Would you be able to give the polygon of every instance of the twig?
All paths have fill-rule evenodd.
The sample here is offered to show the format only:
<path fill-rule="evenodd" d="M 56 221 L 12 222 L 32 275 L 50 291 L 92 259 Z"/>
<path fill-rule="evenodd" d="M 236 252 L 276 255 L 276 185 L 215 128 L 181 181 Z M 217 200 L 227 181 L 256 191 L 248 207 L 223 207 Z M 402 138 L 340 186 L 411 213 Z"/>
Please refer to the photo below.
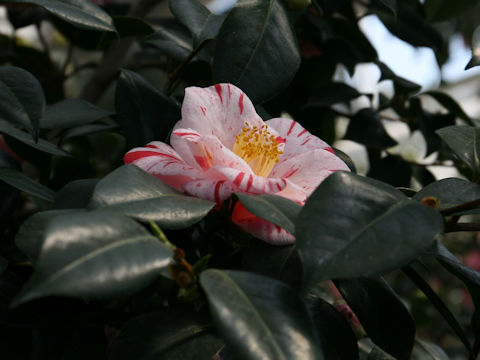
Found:
<path fill-rule="evenodd" d="M 169 82 L 167 88 L 166 86 L 166 91 L 169 91 L 174 82 L 177 78 L 180 73 L 187 64 L 201 51 L 208 41 L 209 40 L 207 40 L 203 42 L 186 57 L 168 76 Z"/>
<path fill-rule="evenodd" d="M 458 212 L 479 208 L 480 208 L 480 199 L 478 199 L 458 205 L 448 208 L 441 210 L 440 212 L 443 216 L 447 216 Z"/>

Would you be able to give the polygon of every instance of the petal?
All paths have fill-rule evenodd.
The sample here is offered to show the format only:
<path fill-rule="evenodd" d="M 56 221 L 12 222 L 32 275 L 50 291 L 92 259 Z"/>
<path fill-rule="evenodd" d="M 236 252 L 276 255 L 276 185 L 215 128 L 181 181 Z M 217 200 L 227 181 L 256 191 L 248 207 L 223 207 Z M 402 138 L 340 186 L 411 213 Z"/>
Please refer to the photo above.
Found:
<path fill-rule="evenodd" d="M 305 152 L 295 156 L 281 160 L 274 168 L 269 176 L 276 177 L 280 177 L 299 186 L 305 190 L 308 196 L 312 193 L 315 188 L 328 176 L 333 172 L 342 170 L 349 171 L 347 165 L 339 158 L 327 150 L 321 149 L 317 149 L 309 152 Z"/>
<path fill-rule="evenodd" d="M 189 129 L 177 129 L 172 133 L 171 140 L 172 146 L 187 163 L 204 171 L 208 170 L 211 166 L 223 166 L 232 167 L 248 173 L 253 172 L 245 161 L 223 145 L 217 137 L 212 135 L 202 136 L 196 131 Z"/>
<path fill-rule="evenodd" d="M 284 139 L 285 143 L 284 153 L 282 157 L 290 157 L 293 155 L 311 151 L 315 149 L 324 149 L 333 153 L 334 153 L 333 149 L 325 142 L 317 137 L 311 134 L 298 123 L 293 120 L 285 118 L 275 118 L 267 121 L 265 123 L 277 131 L 282 139 Z"/>
<path fill-rule="evenodd" d="M 184 184 L 184 191 L 189 195 L 216 202 L 220 204 L 232 194 L 233 192 L 238 191 L 234 184 L 225 180 L 201 179 L 190 181 Z"/>
<path fill-rule="evenodd" d="M 269 222 L 254 215 L 249 212 L 245 208 L 240 202 L 235 207 L 232 216 L 233 222 L 246 232 L 268 243 L 275 245 L 288 245 L 295 242 L 294 236 L 284 229 L 277 225 Z"/>
<path fill-rule="evenodd" d="M 203 173 L 184 162 L 182 158 L 168 145 L 160 142 L 155 141 L 150 143 L 144 147 L 135 148 L 129 151 L 124 157 L 124 162 L 127 164 L 132 163 L 147 172 L 159 178 L 175 188 L 181 190 L 184 183 L 195 178 L 203 177 Z"/>
<path fill-rule="evenodd" d="M 188 128 L 196 130 L 200 135 L 215 135 L 227 148 L 232 149 L 237 136 L 247 120 L 251 125 L 261 127 L 263 123 L 262 119 L 258 116 L 253 105 L 245 93 L 235 86 L 230 84 L 217 84 L 208 88 L 190 87 L 186 89 L 182 107 L 182 120 L 175 125 L 175 129 Z"/>
<path fill-rule="evenodd" d="M 279 192 L 275 193 L 275 195 L 284 197 L 295 202 L 300 205 L 304 205 L 309 194 L 305 189 L 298 185 L 287 179 L 287 185 L 285 189 Z"/>
<path fill-rule="evenodd" d="M 235 185 L 239 191 L 247 193 L 256 194 L 270 193 L 274 194 L 285 189 L 287 185 L 287 181 L 285 179 L 277 178 L 266 178 L 252 173 L 248 173 L 234 168 L 217 166 L 211 168 L 206 172 L 206 176 L 211 179 L 224 180 Z"/>

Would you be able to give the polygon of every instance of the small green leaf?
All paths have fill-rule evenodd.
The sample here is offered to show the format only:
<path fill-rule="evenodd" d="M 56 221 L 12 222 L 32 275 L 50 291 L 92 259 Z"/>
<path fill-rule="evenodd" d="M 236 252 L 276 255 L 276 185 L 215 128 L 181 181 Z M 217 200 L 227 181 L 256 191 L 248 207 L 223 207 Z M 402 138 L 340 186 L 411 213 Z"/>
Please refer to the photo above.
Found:
<path fill-rule="evenodd" d="M 205 200 L 184 195 L 175 190 L 155 177 L 132 165 L 126 165 L 119 168 L 101 180 L 95 188 L 90 207 L 104 210 L 118 212 L 144 221 L 148 220 L 155 221 L 159 226 L 170 229 L 184 228 L 192 225 L 201 220 L 213 207 L 215 203 Z"/>
<path fill-rule="evenodd" d="M 216 36 L 225 18 L 225 15 L 219 15 L 211 13 L 208 9 L 197 0 L 170 0 L 169 3 L 170 9 L 174 16 L 189 29 L 193 37 L 194 43 L 194 47 L 198 47 L 202 42 L 208 39 L 214 39 Z"/>
<path fill-rule="evenodd" d="M 32 4 L 40 6 L 44 8 L 51 13 L 65 21 L 79 27 L 91 30 L 104 31 L 115 31 L 112 19 L 106 12 L 89 0 L 7 0 L 3 3 L 13 3 Z"/>
<path fill-rule="evenodd" d="M 43 139 L 39 139 L 36 143 L 30 135 L 23 131 L 14 127 L 7 122 L 0 119 L 0 132 L 12 137 L 40 151 L 54 155 L 65 156 L 70 156 L 69 154 L 53 144 Z"/>
<path fill-rule="evenodd" d="M 304 305 L 296 294 L 284 283 L 262 276 L 240 271 L 223 271 L 211 269 L 201 273 L 200 282 L 207 295 L 208 300 L 213 318 L 218 330 L 227 343 L 240 358 L 245 360 L 276 359 L 285 359 L 320 360 L 324 358 L 316 331 Z"/>
<path fill-rule="evenodd" d="M 35 197 L 43 199 L 50 202 L 53 202 L 55 195 L 54 191 L 44 186 L 33 180 L 21 172 L 17 170 L 6 168 L 0 168 L 0 179 L 10 185 L 26 193 Z"/>
<path fill-rule="evenodd" d="M 449 126 L 438 130 L 436 132 L 447 144 L 459 158 L 469 166 L 474 173 L 475 178 L 479 175 L 480 171 L 480 129 L 470 126 Z"/>
<path fill-rule="evenodd" d="M 47 109 L 40 120 L 40 127 L 46 129 L 64 129 L 87 124 L 107 117 L 113 115 L 113 113 L 99 108 L 81 99 L 66 99 L 47 108 Z"/>
<path fill-rule="evenodd" d="M 39 120 L 42 115 L 46 105 L 45 95 L 39 81 L 30 73 L 20 68 L 12 66 L 0 66 L 0 118 L 10 123 L 15 126 L 26 128 L 32 135 L 35 140 L 38 135 Z"/>
<path fill-rule="evenodd" d="M 399 360 L 406 360 L 410 359 L 410 355 L 413 347 L 415 335 L 415 323 L 410 313 L 396 293 L 391 288 L 383 278 L 360 278 L 358 279 L 349 279 L 339 280 L 335 282 L 345 300 L 357 316 L 368 335 L 374 343 Z"/>
<path fill-rule="evenodd" d="M 451 113 L 457 117 L 465 121 L 469 126 L 474 126 L 472 119 L 468 116 L 457 102 L 450 96 L 448 94 L 436 91 L 429 91 L 422 94 L 427 95 L 432 97 L 439 103 L 444 107 Z"/>
<path fill-rule="evenodd" d="M 398 190 L 383 183 L 347 172 L 336 172 L 327 178 L 310 196 L 302 210 L 295 225 L 296 231 L 297 246 L 305 268 L 305 284 L 309 286 L 323 280 L 335 278 L 346 278 L 375 275 L 401 267 L 414 259 L 431 246 L 436 235 L 443 232 L 443 218 L 438 212 L 410 200 L 404 200 L 405 196 Z"/>
<path fill-rule="evenodd" d="M 170 262 L 171 250 L 161 243 L 136 222 L 124 216 L 105 212 L 88 212 L 63 215 L 52 219 L 45 235 L 45 240 L 41 249 L 36 269 L 32 277 L 14 301 L 14 306 L 40 297 L 55 295 L 88 298 L 108 298 L 128 295 L 140 289 L 155 279 Z"/>
<path fill-rule="evenodd" d="M 300 56 L 295 36 L 290 26 L 287 14 L 278 0 L 240 0 L 228 14 L 217 37 L 213 67 L 214 82 L 227 82 L 238 86 L 256 103 L 262 102 L 274 96 L 284 89 L 292 79 L 300 64 Z"/>
<path fill-rule="evenodd" d="M 156 89 L 146 81 L 139 75 L 131 71 L 126 70 L 122 70 L 116 89 L 115 102 L 118 120 L 126 135 L 127 139 L 131 146 L 143 146 L 147 143 L 154 140 L 165 140 L 174 125 L 180 118 L 180 111 L 178 105 L 171 99 Z"/>
<path fill-rule="evenodd" d="M 312 107 L 324 107 L 329 106 L 333 104 L 340 103 L 346 103 L 362 95 L 354 88 L 343 83 L 337 82 L 331 82 L 317 89 L 311 97 L 305 107 L 307 108 Z"/>
<path fill-rule="evenodd" d="M 249 212 L 262 218 L 283 228 L 292 234 L 294 234 L 295 230 L 294 224 L 301 210 L 301 206 L 290 200 L 282 197 L 269 194 L 251 195 L 239 193 L 234 193 Z"/>
<path fill-rule="evenodd" d="M 153 46 L 163 51 L 168 55 L 177 61 L 181 61 L 188 57 L 193 50 L 192 43 L 191 39 L 183 32 L 165 27 L 159 27 L 156 32 L 150 35 L 143 40 L 143 43 Z"/>

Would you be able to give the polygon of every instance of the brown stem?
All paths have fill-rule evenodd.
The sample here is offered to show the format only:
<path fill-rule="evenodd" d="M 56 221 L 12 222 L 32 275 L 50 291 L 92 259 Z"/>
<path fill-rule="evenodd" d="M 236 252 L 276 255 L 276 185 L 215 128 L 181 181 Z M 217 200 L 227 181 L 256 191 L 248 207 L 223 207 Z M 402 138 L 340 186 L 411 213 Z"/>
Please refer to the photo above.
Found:
<path fill-rule="evenodd" d="M 455 232 L 470 231 L 480 231 L 480 223 L 464 223 L 448 224 L 448 222 L 445 226 L 445 233 Z"/>
<path fill-rule="evenodd" d="M 443 216 L 447 216 L 458 212 L 479 208 L 480 208 L 480 199 L 478 199 L 458 205 L 448 208 L 441 210 L 440 212 Z"/>
<path fill-rule="evenodd" d="M 135 40 L 131 38 L 125 38 L 117 41 L 112 44 L 105 53 L 103 58 L 96 70 L 84 87 L 80 95 L 80 97 L 92 103 L 97 103 L 104 92 L 113 80 L 117 77 L 119 70 L 123 64 L 128 51 Z M 156 6 L 164 0 L 139 0 L 136 6 L 133 6 L 129 12 L 128 16 L 143 17 L 147 14 Z"/>
<path fill-rule="evenodd" d="M 185 66 L 202 50 L 208 41 L 209 40 L 207 40 L 203 42 L 186 57 L 168 76 L 169 81 L 168 85 L 166 89 L 168 91 L 171 87 Z"/>

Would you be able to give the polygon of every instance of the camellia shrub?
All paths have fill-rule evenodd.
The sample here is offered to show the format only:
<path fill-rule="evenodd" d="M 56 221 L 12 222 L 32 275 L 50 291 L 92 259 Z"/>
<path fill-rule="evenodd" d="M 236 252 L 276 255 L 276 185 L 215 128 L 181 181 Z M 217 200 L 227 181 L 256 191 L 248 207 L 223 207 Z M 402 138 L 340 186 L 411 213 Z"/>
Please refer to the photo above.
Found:
<path fill-rule="evenodd" d="M 467 67 L 478 66 L 478 37 L 474 30 L 477 1 L 411 0 L 240 0 L 223 13 L 213 13 L 197 0 L 92 1 L 88 0 L 1 1 L 14 32 L 1 36 L 0 103 L 0 359 L 108 359 L 112 360 L 195 359 L 342 359 L 477 359 L 480 352 L 480 279 L 477 236 L 480 201 L 480 130 L 453 98 L 440 91 L 422 91 L 420 85 L 399 76 L 381 61 L 358 23 L 365 17 L 374 14 L 392 34 L 412 45 L 432 48 L 439 67 L 447 61 L 449 37 L 460 32 L 472 44 L 473 56 Z M 392 84 L 390 93 L 364 93 L 337 78 L 340 70 L 352 76 L 366 62 L 381 74 L 375 82 Z M 412 134 L 408 141 L 424 141 L 425 153 L 417 162 L 387 129 L 391 123 L 402 123 Z M 334 146 L 340 138 L 363 146 L 368 156 L 368 171 L 360 176 L 352 159 Z M 429 165 L 445 165 L 457 170 L 458 177 L 436 180 Z M 31 25 L 38 40 L 25 39 L 16 30 Z M 431 162 L 422 158 L 435 153 Z"/>

